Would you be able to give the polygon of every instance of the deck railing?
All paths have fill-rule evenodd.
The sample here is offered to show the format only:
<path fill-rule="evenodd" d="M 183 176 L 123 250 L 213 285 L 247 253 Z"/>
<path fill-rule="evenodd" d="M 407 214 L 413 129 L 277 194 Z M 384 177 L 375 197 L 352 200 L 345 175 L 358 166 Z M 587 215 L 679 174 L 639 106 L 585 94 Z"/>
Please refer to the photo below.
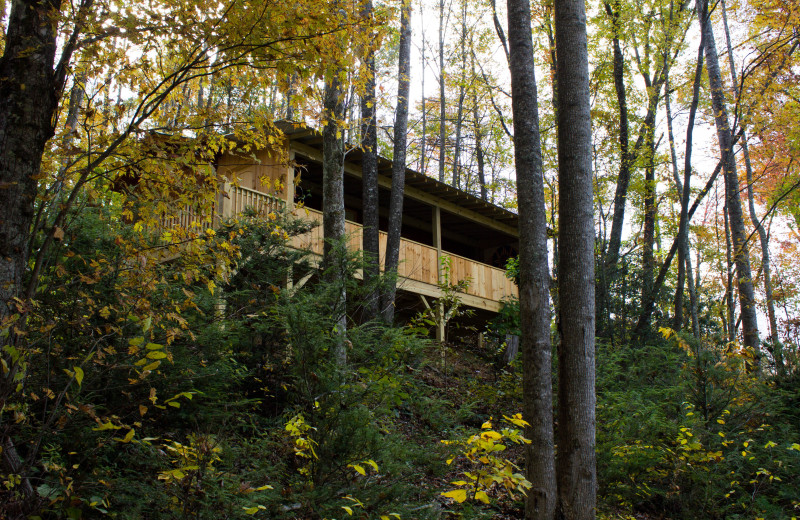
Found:
<path fill-rule="evenodd" d="M 506 278 L 504 270 L 447 252 L 442 250 L 441 256 L 450 257 L 450 282 L 454 283 L 469 278 L 470 282 L 465 294 L 499 303 L 503 298 L 517 295 L 517 290 L 512 281 Z M 439 280 L 440 253 L 434 247 L 403 238 L 400 245 L 400 263 L 398 269 L 401 287 L 404 279 L 416 281 L 435 287 Z M 290 245 L 299 249 L 304 249 L 321 256 L 324 244 L 322 227 L 318 226 L 306 233 L 291 239 Z M 348 237 L 348 247 L 355 250 L 361 248 L 362 240 L 362 226 L 346 220 L 346 233 Z M 303 208 L 295 210 L 295 215 L 313 220 L 322 221 L 322 213 L 316 210 Z M 380 241 L 381 265 L 385 254 L 387 234 L 381 231 Z"/>
<path fill-rule="evenodd" d="M 251 208 L 260 213 L 281 212 L 285 207 L 285 202 L 283 199 L 251 189 L 226 183 L 224 187 L 224 192 L 228 194 L 228 199 L 221 199 L 221 209 L 220 213 L 222 217 L 229 217 L 242 212 L 247 208 Z"/>
<path fill-rule="evenodd" d="M 398 272 L 400 286 L 409 281 L 422 283 L 416 287 L 429 295 L 438 294 L 437 285 L 442 275 L 440 268 L 442 257 L 450 257 L 450 282 L 454 284 L 469 277 L 470 283 L 464 294 L 493 302 L 500 302 L 503 298 L 517 295 L 517 289 L 511 281 L 506 278 L 503 270 L 417 242 L 401 238 Z M 226 183 L 221 191 L 211 216 L 188 207 L 178 211 L 175 215 L 163 220 L 163 228 L 175 227 L 203 229 L 218 225 L 220 218 L 230 218 L 250 207 L 263 214 L 284 211 L 285 201 L 277 197 L 247 188 Z M 306 233 L 291 238 L 289 246 L 309 251 L 317 255 L 322 255 L 324 242 L 322 226 L 316 226 Z M 348 240 L 348 247 L 353 250 L 361 249 L 363 226 L 347 220 L 345 230 Z M 306 208 L 298 208 L 293 212 L 296 216 L 322 222 L 322 212 Z M 381 264 L 384 260 L 387 238 L 387 233 L 379 232 Z"/>
<path fill-rule="evenodd" d="M 283 211 L 285 207 L 285 201 L 275 196 L 226 182 L 219 193 L 216 201 L 208 211 L 199 210 L 191 205 L 187 205 L 179 209 L 172 209 L 168 217 L 161 218 L 158 229 L 162 231 L 177 228 L 201 231 L 205 229 L 218 226 L 220 219 L 228 218 L 241 213 L 250 208 L 258 212 L 266 214 L 271 212 L 278 213 Z"/>

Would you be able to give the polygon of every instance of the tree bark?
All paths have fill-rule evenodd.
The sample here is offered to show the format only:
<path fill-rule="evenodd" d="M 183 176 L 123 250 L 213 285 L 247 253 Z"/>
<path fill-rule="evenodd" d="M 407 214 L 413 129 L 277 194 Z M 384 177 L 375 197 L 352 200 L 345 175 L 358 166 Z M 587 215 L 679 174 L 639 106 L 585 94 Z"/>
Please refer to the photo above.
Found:
<path fill-rule="evenodd" d="M 61 6 L 61 0 L 14 0 L 9 15 L 4 52 L 0 62 L 0 205 L 3 209 L 0 219 L 0 324 L 16 313 L 24 314 L 28 307 L 23 288 L 23 280 L 28 260 L 30 235 L 45 146 L 54 134 L 59 100 L 62 95 L 69 63 L 82 27 L 82 21 L 91 5 L 91 1 L 83 0 L 72 34 L 63 46 L 59 64 L 55 63 L 58 23 Z M 14 426 L 6 425 L 0 432 L 0 445 L 3 449 L 0 458 L 0 468 L 19 475 L 21 479 L 18 490 L 23 500 L 7 505 L 9 514 L 25 518 L 37 508 L 38 500 L 27 474 L 27 468 L 18 455 L 13 438 Z M 15 393 L 18 381 L 13 380 L 24 368 L 1 352 L 6 370 L 0 377 L 0 403 L 7 403 Z M 12 333 L 2 338 L 2 345 L 17 343 L 19 337 Z"/>
<path fill-rule="evenodd" d="M 727 198 L 723 207 L 724 223 L 724 229 L 726 245 L 726 288 L 725 292 L 726 312 L 728 319 L 728 341 L 732 343 L 736 340 L 738 328 L 738 322 L 735 315 L 734 277 L 733 270 L 732 249 L 730 229 L 730 224 L 727 201 Z"/>
<path fill-rule="evenodd" d="M 685 283 L 685 262 L 688 257 L 688 230 L 689 218 L 688 207 L 690 195 L 690 187 L 692 167 L 691 163 L 693 144 L 693 133 L 697 109 L 699 104 L 700 84 L 702 80 L 703 58 L 706 48 L 707 42 L 705 34 L 701 34 L 701 38 L 698 50 L 693 87 L 693 94 L 687 127 L 684 161 L 684 178 L 682 184 L 676 177 L 676 181 L 681 187 L 681 211 L 679 221 L 679 227 L 677 239 L 678 247 L 678 279 L 674 301 L 674 310 L 675 316 L 674 327 L 678 330 L 682 329 L 683 294 Z"/>
<path fill-rule="evenodd" d="M 363 226 L 362 245 L 365 265 L 364 272 L 364 282 L 369 291 L 364 306 L 364 316 L 367 321 L 377 318 L 379 313 L 380 293 L 378 289 L 380 274 L 379 227 L 379 192 L 378 181 L 376 99 L 375 59 L 374 52 L 370 47 L 364 59 L 367 71 L 364 93 L 361 98 L 361 114 L 362 182 Z M 362 16 L 371 20 L 373 14 L 372 0 L 365 0 L 362 10 Z"/>
<path fill-rule="evenodd" d="M 618 259 L 624 219 L 624 214 L 630 177 L 629 130 L 628 114 L 626 92 L 624 81 L 624 59 L 621 49 L 619 37 L 620 28 L 619 11 L 619 3 L 615 2 L 618 10 L 614 11 L 608 2 L 604 2 L 605 11 L 612 21 L 613 29 L 613 36 L 612 40 L 614 53 L 613 66 L 613 74 L 620 118 L 619 124 L 620 165 L 615 192 L 611 232 L 609 238 L 609 244 L 605 261 L 603 266 L 607 271 L 614 268 Z"/>
<path fill-rule="evenodd" d="M 408 102 L 410 86 L 410 52 L 411 34 L 410 21 L 411 9 L 410 0 L 401 0 L 401 21 L 400 44 L 398 63 L 398 94 L 394 130 L 394 148 L 392 170 L 392 184 L 391 189 L 385 265 L 385 271 L 389 278 L 381 300 L 383 318 L 386 323 L 391 324 L 394 318 L 394 307 L 396 291 L 396 274 L 398 265 L 401 234 L 406 162 L 408 115 Z"/>
<path fill-rule="evenodd" d="M 63 78 L 58 78 L 54 69 L 56 46 L 56 18 L 60 10 L 60 0 L 17 0 L 12 3 L 3 56 L 0 60 L 0 163 L 0 205 L 4 208 L 0 223 L 0 321 L 10 316 L 18 307 L 12 300 L 21 296 L 23 276 L 28 256 L 28 239 L 33 216 L 41 162 L 46 143 L 54 134 L 54 118 L 63 86 Z"/>
<path fill-rule="evenodd" d="M 757 351 L 760 342 L 755 305 L 755 299 L 747 245 L 747 237 L 741 207 L 739 183 L 733 149 L 732 135 L 730 127 L 713 31 L 707 7 L 707 0 L 701 0 L 702 8 L 698 9 L 698 17 L 706 43 L 705 49 L 709 81 L 718 139 L 725 177 L 726 194 L 731 232 L 734 262 L 736 267 L 744 342 L 747 347 Z"/>
<path fill-rule="evenodd" d="M 748 206 L 750 219 L 759 236 L 762 254 L 762 265 L 764 280 L 764 286 L 772 347 L 772 352 L 778 374 L 782 377 L 785 373 L 782 352 L 778 331 L 772 287 L 769 243 L 766 231 L 756 213 L 753 189 L 753 171 L 748 148 L 747 135 L 743 132 L 742 139 L 742 152 L 745 160 Z M 740 95 L 735 65 L 733 59 L 733 51 L 727 19 L 727 9 L 725 0 L 722 0 L 721 4 L 728 57 L 734 95 L 737 100 Z"/>
<path fill-rule="evenodd" d="M 444 26 L 445 22 L 444 13 L 444 0 L 440 0 L 439 5 L 439 59 L 440 73 L 439 77 L 440 103 L 440 114 L 439 121 L 440 125 L 439 132 L 439 182 L 445 182 L 445 162 L 446 154 L 445 145 L 446 131 L 445 133 L 446 117 L 445 84 L 444 51 Z"/>
<path fill-rule="evenodd" d="M 557 484 L 558 490 L 557 517 L 572 520 L 595 519 L 597 486 L 595 447 L 595 319 L 593 190 L 590 101 L 585 0 L 562 0 L 555 3 L 555 17 L 557 60 L 557 82 L 559 102 L 558 125 L 559 193 L 559 299 L 571 303 L 560 307 L 559 325 L 561 340 L 559 351 Z"/>
<path fill-rule="evenodd" d="M 557 494 L 556 490 L 552 409 L 551 359 L 548 251 L 537 89 L 534 70 L 534 60 L 530 21 L 531 17 L 529 0 L 508 0 L 508 32 L 514 130 L 515 163 L 518 189 L 520 243 L 519 268 L 520 272 L 519 289 L 523 375 L 523 404 L 525 418 L 530 424 L 525 433 L 532 442 L 526 448 L 526 478 L 534 485 L 528 492 L 525 511 L 525 519 L 552 520 L 555 511 Z"/>
<path fill-rule="evenodd" d="M 341 126 L 345 112 L 343 99 L 344 93 L 336 71 L 330 71 L 326 80 L 324 95 L 323 154 L 323 236 L 324 240 L 322 265 L 328 282 L 340 285 L 339 296 L 334 305 L 333 314 L 337 319 L 336 332 L 340 340 L 334 355 L 337 363 L 341 366 L 345 365 L 347 357 L 344 340 L 346 332 L 346 293 L 345 278 L 346 274 L 345 223 L 345 212 L 343 186 L 344 162 L 344 152 Z"/>
<path fill-rule="evenodd" d="M 473 96 L 473 111 L 475 142 L 475 151 L 476 157 L 478 178 L 480 187 L 480 195 L 482 200 L 488 201 L 488 194 L 486 185 L 485 166 L 485 162 L 482 138 L 482 130 L 479 119 L 478 104 L 477 96 Z"/>
<path fill-rule="evenodd" d="M 681 200 L 682 208 L 684 204 L 684 189 L 678 171 L 677 157 L 675 149 L 675 143 L 672 122 L 669 79 L 667 77 L 665 81 L 665 103 L 667 118 L 668 136 L 673 177 L 678 195 Z M 690 296 L 692 329 L 694 337 L 699 337 L 699 328 L 698 311 L 697 292 L 694 283 L 691 260 L 689 253 L 688 232 L 685 237 L 686 243 L 685 247 L 687 252 L 686 259 L 686 270 Z M 702 58 L 702 51 L 700 51 L 698 58 Z M 688 198 L 686 202 L 688 205 Z"/>
<path fill-rule="evenodd" d="M 655 127 L 651 126 L 646 130 L 647 134 L 646 140 L 648 144 L 649 155 L 645 169 L 644 198 L 644 217 L 642 247 L 642 300 L 647 299 L 652 294 L 653 276 L 655 268 L 655 260 L 653 246 L 655 242 L 655 231 L 657 214 L 656 199 L 655 156 Z"/>

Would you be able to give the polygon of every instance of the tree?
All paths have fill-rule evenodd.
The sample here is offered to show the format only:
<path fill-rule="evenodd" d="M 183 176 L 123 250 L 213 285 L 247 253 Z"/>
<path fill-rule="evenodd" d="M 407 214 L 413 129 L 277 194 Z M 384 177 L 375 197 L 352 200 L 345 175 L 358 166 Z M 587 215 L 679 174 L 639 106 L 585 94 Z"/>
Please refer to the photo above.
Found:
<path fill-rule="evenodd" d="M 377 149 L 377 134 L 376 79 L 375 52 L 371 45 L 365 47 L 364 67 L 365 71 L 364 91 L 361 100 L 362 193 L 363 215 L 363 232 L 362 245 L 365 257 L 364 281 L 368 287 L 375 287 L 374 291 L 368 295 L 365 307 L 366 319 L 375 319 L 379 313 L 380 296 L 377 290 L 377 281 L 380 275 L 379 218 L 379 199 Z M 362 8 L 363 18 L 370 19 L 373 15 L 372 0 L 365 0 Z"/>
<path fill-rule="evenodd" d="M 552 520 L 556 506 L 556 493 L 552 406 L 550 319 L 548 250 L 541 147 L 539 131 L 538 100 L 530 22 L 531 17 L 529 0 L 508 0 L 508 33 L 514 129 L 514 145 L 520 221 L 519 289 L 524 415 L 529 424 L 526 433 L 531 442 L 526 451 L 526 478 L 534 485 L 528 492 L 524 518 Z"/>
<path fill-rule="evenodd" d="M 401 17 L 400 46 L 398 60 L 398 93 L 394 129 L 392 175 L 389 215 L 389 225 L 386 248 L 385 271 L 391 278 L 396 278 L 400 249 L 403 209 L 407 145 L 408 110 L 410 83 L 410 55 L 411 33 L 410 23 L 411 7 L 410 0 L 401 0 Z M 396 288 L 396 279 L 388 284 L 383 295 L 381 304 L 384 321 L 389 324 L 393 323 Z"/>
<path fill-rule="evenodd" d="M 138 12 L 123 4 L 97 5 L 90 0 L 67 5 L 57 0 L 23 0 L 13 2 L 0 65 L 0 138 L 4 144 L 0 152 L 0 204 L 8 214 L 0 224 L 0 314 L 3 348 L 4 373 L 0 378 L 0 399 L 8 405 L 30 399 L 23 391 L 28 356 L 37 352 L 27 348 L 24 331 L 53 247 L 64 236 L 67 219 L 77 203 L 99 195 L 110 184 L 123 192 L 124 219 L 138 219 L 138 231 L 163 219 L 170 200 L 177 208 L 185 201 L 208 211 L 214 204 L 220 180 L 202 170 L 217 151 L 230 148 L 232 142 L 216 131 L 230 128 L 249 145 L 276 143 L 274 134 L 267 138 L 264 129 L 270 127 L 262 111 L 252 106 L 265 90 L 253 91 L 274 78 L 262 70 L 286 77 L 302 63 L 305 72 L 297 82 L 307 87 L 319 77 L 322 35 L 346 33 L 352 23 L 332 17 L 317 6 L 291 3 L 292 18 L 282 15 L 290 10 L 286 3 L 258 4 L 257 10 L 247 1 L 233 0 L 214 10 L 201 12 L 164 2 Z M 15 467 L 30 505 L 38 501 L 27 479 L 38 454 L 37 448 L 29 450 L 23 465 L 18 465 L 14 440 L 18 426 L 7 420 L 8 406 L 2 408 L 0 439 L 4 467 Z M 59 129 L 60 98 L 69 82 L 69 71 L 75 64 L 86 92 L 77 127 L 71 113 L 64 129 L 81 135 L 83 139 L 52 139 Z M 200 239 L 196 230 L 183 230 L 162 246 L 130 245 L 145 264 L 151 254 Z M 157 173 L 142 167 L 159 154 L 172 156 L 173 164 Z M 198 103 L 190 104 L 190 88 L 200 87 L 210 75 L 207 99 L 198 94 Z M 227 86 L 226 117 L 218 117 L 213 103 Z M 182 130 L 196 136 L 189 147 Z M 240 76 L 254 80 L 237 89 Z M 44 155 L 57 157 L 42 166 Z M 231 124 L 240 115 L 244 125 Z M 307 22 L 298 28 L 295 17 Z M 135 189 L 124 188 L 129 181 L 136 185 Z M 210 271 L 223 270 L 222 262 Z M 133 206 L 143 211 L 134 216 Z"/>
<path fill-rule="evenodd" d="M 700 0 L 697 11 L 700 25 L 704 37 L 707 68 L 721 158 L 723 165 L 726 197 L 736 269 L 744 339 L 744 344 L 756 352 L 760 343 L 755 304 L 755 296 L 747 246 L 747 234 L 745 230 L 740 198 L 739 183 L 733 147 L 733 139 L 725 99 L 725 90 L 723 85 L 707 1 Z"/>
<path fill-rule="evenodd" d="M 2 200 L 6 213 L 0 224 L 0 321 L 4 322 L 14 311 L 24 309 L 24 302 L 14 300 L 20 297 L 25 267 L 28 259 L 27 244 L 40 172 L 41 160 L 46 144 L 55 133 L 54 121 L 59 101 L 65 85 L 69 64 L 92 2 L 85 0 L 79 6 L 72 33 L 63 49 L 59 62 L 55 64 L 58 31 L 57 16 L 61 9 L 61 0 L 24 0 L 12 2 L 3 56 L 0 60 L 0 141 L 4 144 L 0 162 L 0 182 L 3 186 Z"/>
<path fill-rule="evenodd" d="M 332 311 L 339 316 L 336 333 L 342 337 L 335 355 L 340 364 L 344 365 L 346 361 L 346 352 L 344 344 L 344 336 L 346 332 L 346 306 L 345 265 L 346 261 L 345 240 L 344 173 L 344 148 L 343 125 L 345 113 L 344 92 L 338 70 L 330 70 L 326 80 L 324 93 L 323 154 L 323 235 L 325 241 L 323 251 L 323 267 L 330 282 L 341 284 L 340 300 Z"/>
<path fill-rule="evenodd" d="M 439 106 L 440 110 L 439 123 L 439 182 L 445 182 L 445 126 L 446 104 L 445 98 L 446 78 L 444 61 L 445 51 L 445 0 L 439 0 L 439 26 L 438 30 L 439 44 L 438 50 L 439 54 Z"/>
<path fill-rule="evenodd" d="M 583 0 L 563 0 L 555 3 L 555 26 L 557 65 L 558 113 L 559 255 L 558 285 L 560 302 L 570 302 L 559 307 L 558 326 L 561 338 L 558 353 L 558 426 L 557 443 L 559 447 L 556 462 L 558 492 L 557 517 L 574 520 L 595 518 L 597 485 L 595 463 L 595 372 L 594 251 L 592 152 L 588 58 L 585 4 Z"/>
<path fill-rule="evenodd" d="M 681 49 L 688 25 L 684 23 L 687 14 L 683 3 L 675 6 L 671 3 L 669 9 L 657 2 L 650 5 L 629 6 L 618 0 L 612 3 L 604 2 L 604 10 L 610 22 L 613 51 L 613 80 L 619 116 L 618 128 L 611 131 L 618 133 L 619 149 L 619 172 L 616 178 L 610 234 L 601 267 L 598 300 L 599 334 L 606 336 L 612 335 L 608 325 L 612 311 L 606 289 L 614 283 L 618 273 L 618 266 L 629 186 L 634 172 L 642 166 L 645 170 L 643 206 L 644 221 L 642 243 L 642 293 L 652 290 L 652 278 L 655 263 L 653 249 L 657 216 L 655 168 L 656 140 L 656 115 L 666 77 Z M 631 68 L 637 69 L 645 88 L 646 112 L 639 126 L 637 139 L 632 146 L 629 142 L 629 121 L 628 94 L 625 83 L 625 61 L 622 47 L 623 37 L 635 56 Z M 625 28 L 627 19 L 638 14 L 628 14 L 632 8 L 641 13 L 641 19 L 636 22 L 638 32 L 634 33 Z"/>
<path fill-rule="evenodd" d="M 757 215 L 754 200 L 754 175 L 748 145 L 747 134 L 742 133 L 742 152 L 744 160 L 746 173 L 746 183 L 748 206 L 751 223 L 758 232 L 762 254 L 762 267 L 770 336 L 773 342 L 779 342 L 777 331 L 777 323 L 773 298 L 769 245 L 768 237 L 765 229 Z M 721 0 L 721 7 L 731 79 L 732 88 L 735 98 L 739 103 L 740 92 L 736 70 L 734 63 L 734 57 L 727 17 L 727 8 L 725 0 Z M 778 372 L 782 374 L 783 368 L 779 352 L 781 347 L 777 347 L 775 359 Z"/>

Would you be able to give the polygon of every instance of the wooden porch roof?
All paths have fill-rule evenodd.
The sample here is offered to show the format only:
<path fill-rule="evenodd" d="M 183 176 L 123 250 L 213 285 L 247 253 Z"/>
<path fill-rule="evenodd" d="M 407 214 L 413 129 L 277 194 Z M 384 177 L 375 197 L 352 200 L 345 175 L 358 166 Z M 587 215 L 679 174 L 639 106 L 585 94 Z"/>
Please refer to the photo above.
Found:
<path fill-rule="evenodd" d="M 426 193 L 499 222 L 511 228 L 518 229 L 519 219 L 517 214 L 483 200 L 471 194 L 439 181 L 422 173 L 406 167 L 406 176 L 405 183 L 407 187 L 415 188 Z M 318 131 L 297 123 L 281 121 L 275 124 L 286 136 L 292 142 L 296 142 L 316 150 L 322 155 L 322 134 Z M 391 178 L 392 168 L 392 161 L 384 157 L 378 156 L 378 174 L 387 178 Z M 357 148 L 347 153 L 346 162 L 361 169 L 362 164 L 362 151 Z"/>

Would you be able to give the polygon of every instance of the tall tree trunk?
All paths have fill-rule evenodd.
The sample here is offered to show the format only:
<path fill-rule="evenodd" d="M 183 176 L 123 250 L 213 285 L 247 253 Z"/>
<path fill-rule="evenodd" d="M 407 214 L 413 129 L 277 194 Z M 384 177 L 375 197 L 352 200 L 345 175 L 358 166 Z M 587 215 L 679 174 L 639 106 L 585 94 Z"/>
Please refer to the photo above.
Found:
<path fill-rule="evenodd" d="M 410 23 L 411 7 L 410 0 L 401 0 L 401 21 L 400 44 L 398 63 L 398 94 L 394 130 L 394 148 L 392 170 L 392 183 L 390 199 L 389 222 L 386 251 L 385 270 L 390 279 L 381 300 L 383 318 L 385 322 L 391 324 L 394 318 L 394 307 L 396 291 L 396 274 L 399 261 L 399 256 L 402 222 L 404 188 L 405 180 L 409 96 L 410 84 L 410 54 L 411 32 Z"/>
<path fill-rule="evenodd" d="M 444 10 L 444 0 L 440 0 L 439 5 L 439 64 L 440 68 L 439 83 L 440 96 L 439 139 L 439 182 L 445 182 L 445 160 L 446 156 L 445 143 L 446 131 L 445 133 L 446 113 L 445 88 L 444 48 L 444 27 L 445 23 Z"/>
<path fill-rule="evenodd" d="M 59 64 L 55 62 L 61 0 L 14 0 L 11 5 L 0 66 L 0 188 L 0 206 L 3 210 L 0 220 L 0 323 L 17 313 L 24 314 L 28 308 L 23 288 L 23 280 L 29 256 L 29 241 L 45 146 L 55 133 L 58 105 L 65 83 L 67 72 L 85 17 L 92 5 L 91 0 L 81 1 L 73 32 L 62 46 Z M 17 453 L 14 440 L 15 427 L 6 420 L 0 430 L 0 471 L 20 475 L 19 491 L 23 499 L 13 504 L 6 502 L 4 506 L 10 517 L 26 518 L 37 507 L 38 499 L 29 480 L 26 467 Z M 20 372 L 24 376 L 24 367 L 1 350 L 0 354 L 5 370 L 0 375 L 0 403 L 9 403 L 16 393 Z M 25 340 L 13 333 L 0 340 L 0 345 L 13 344 Z M 19 329 L 25 327 L 23 319 L 17 321 Z M 8 495 L 0 494 L 0 500 L 5 502 Z M 29 458 L 35 458 L 36 453 L 30 453 Z"/>
<path fill-rule="evenodd" d="M 479 111 L 477 96 L 473 95 L 473 116 L 475 140 L 475 149 L 478 177 L 480 188 L 481 200 L 488 201 L 488 196 L 486 184 L 484 151 L 482 141 L 482 129 L 480 123 L 478 109 Z"/>
<path fill-rule="evenodd" d="M 726 289 L 725 293 L 726 311 L 728 319 L 728 341 L 733 343 L 736 339 L 738 329 L 735 310 L 734 281 L 731 237 L 727 198 L 723 207 L 724 221 L 724 229 L 726 245 Z"/>
<path fill-rule="evenodd" d="M 378 283 L 380 276 L 379 223 L 379 192 L 378 181 L 376 99 L 375 58 L 373 49 L 369 48 L 365 57 L 366 73 L 364 92 L 361 98 L 361 113 L 362 185 L 363 225 L 362 246 L 365 258 L 364 283 L 370 290 L 365 302 L 365 319 L 369 320 L 377 318 L 379 313 L 380 294 L 378 288 Z M 373 7 L 372 0 L 365 0 L 362 10 L 362 16 L 366 19 L 371 19 L 373 15 Z"/>
<path fill-rule="evenodd" d="M 628 187 L 630 180 L 629 126 L 626 93 L 624 81 L 624 59 L 621 49 L 619 36 L 620 32 L 619 1 L 615 0 L 615 11 L 608 2 L 604 2 L 605 12 L 612 22 L 613 36 L 612 40 L 614 53 L 613 62 L 613 75 L 618 104 L 619 118 L 619 132 L 620 164 L 614 199 L 611 233 L 609 239 L 608 247 L 604 249 L 603 261 L 600 266 L 599 283 L 597 290 L 598 335 L 605 337 L 611 337 L 612 333 L 609 287 L 615 277 L 619 252 L 621 241 Z"/>
<path fill-rule="evenodd" d="M 421 58 L 420 62 L 421 70 L 421 90 L 422 130 L 421 147 L 419 171 L 424 174 L 426 173 L 427 136 L 427 111 L 425 91 L 425 79 L 426 67 L 425 54 L 426 46 L 424 25 L 423 23 L 421 38 L 422 43 L 421 48 Z M 424 18 L 424 2 L 420 1 L 420 17 Z"/>
<path fill-rule="evenodd" d="M 332 311 L 337 318 L 336 333 L 340 339 L 334 355 L 337 363 L 341 366 L 345 366 L 347 357 L 344 339 L 346 332 L 346 291 L 345 213 L 343 186 L 344 164 L 344 156 L 342 132 L 341 126 L 345 115 L 344 92 L 337 72 L 329 72 L 324 91 L 323 159 L 323 232 L 324 242 L 322 263 L 327 279 L 331 283 L 340 285 L 339 296 Z"/>
<path fill-rule="evenodd" d="M 655 241 L 655 233 L 657 212 L 656 201 L 655 156 L 655 126 L 647 129 L 648 156 L 645 169 L 644 198 L 644 215 L 642 253 L 642 301 L 652 296 L 653 286 L 653 276 L 655 268 L 655 260 L 653 248 Z"/>
<path fill-rule="evenodd" d="M 466 80 L 466 53 L 465 49 L 467 44 L 467 0 L 462 0 L 462 4 L 461 37 L 459 53 L 461 54 L 461 71 L 459 83 L 459 92 L 457 110 L 455 125 L 455 135 L 453 169 L 453 186 L 458 189 L 461 189 L 461 162 L 462 132 L 464 112 L 464 104 L 466 92 L 465 84 Z M 468 183 L 468 179 L 464 179 L 464 190 L 466 191 Z"/>
<path fill-rule="evenodd" d="M 618 259 L 621 240 L 628 186 L 630 181 L 629 126 L 626 93 L 624 81 L 624 59 L 621 49 L 619 35 L 621 29 L 619 15 L 620 6 L 617 0 L 614 11 L 608 2 L 604 2 L 605 11 L 612 21 L 613 31 L 613 36 L 612 40 L 614 53 L 613 64 L 613 74 L 619 112 L 619 132 L 620 164 L 615 193 L 611 232 L 609 238 L 609 244 L 603 268 L 607 270 L 614 268 Z"/>
<path fill-rule="evenodd" d="M 772 286 L 769 244 L 767 234 L 756 212 L 754 201 L 753 184 L 753 171 L 748 148 L 747 135 L 743 132 L 742 139 L 742 150 L 745 162 L 747 187 L 748 208 L 751 222 L 757 231 L 759 236 L 762 254 L 762 264 L 767 311 L 769 321 L 772 352 L 778 374 L 783 377 L 785 370 L 782 353 L 782 346 L 779 340 Z M 725 0 L 722 0 L 721 4 L 728 56 L 734 96 L 738 101 L 740 94 L 736 70 L 733 58 L 733 52 L 727 18 L 727 9 Z"/>
<path fill-rule="evenodd" d="M 743 220 L 736 164 L 732 146 L 733 142 L 724 95 L 724 89 L 721 76 L 713 31 L 707 7 L 707 0 L 700 0 L 702 6 L 698 11 L 699 20 L 706 42 L 706 61 L 718 139 L 725 177 L 726 195 L 733 244 L 734 260 L 737 275 L 744 341 L 745 345 L 757 352 L 760 343 L 752 278 L 747 247 L 747 236 Z"/>
<path fill-rule="evenodd" d="M 12 301 L 21 295 L 23 275 L 27 262 L 29 233 L 34 214 L 34 206 L 42 157 L 46 143 L 54 134 L 54 120 L 63 83 L 63 78 L 57 78 L 54 70 L 56 46 L 56 21 L 60 8 L 61 0 L 17 0 L 12 3 L 3 56 L 0 60 L 0 163 L 0 206 L 4 207 L 0 228 L 0 321 L 12 314 L 18 306 Z"/>
<path fill-rule="evenodd" d="M 701 199 L 703 198 L 710 188 L 719 171 L 718 167 L 703 192 L 695 201 L 691 209 L 684 215 L 683 210 L 688 208 L 688 201 L 689 193 L 684 186 L 682 193 L 682 209 L 678 235 L 674 240 L 671 249 L 664 262 L 649 294 L 643 295 L 642 310 L 634 330 L 635 334 L 642 334 L 649 325 L 650 318 L 654 306 L 655 296 L 660 290 L 666 277 L 667 272 L 676 252 L 680 249 L 683 238 L 682 230 L 688 229 L 688 224 Z M 705 47 L 704 39 L 702 37 L 698 48 L 693 89 L 693 96 L 690 108 L 687 129 L 685 156 L 685 175 L 691 175 L 691 163 L 694 123 L 699 102 L 699 91 L 702 78 L 703 60 L 703 55 Z M 668 76 L 665 70 L 664 82 Z"/>
<path fill-rule="evenodd" d="M 557 517 L 571 520 L 595 519 L 597 486 L 595 447 L 595 345 L 594 242 L 591 122 L 585 2 L 581 0 L 561 0 L 555 3 L 555 17 L 557 60 L 557 81 L 559 101 L 558 126 L 559 190 L 559 298 L 571 304 L 561 306 L 559 322 L 561 341 L 558 353 L 559 359 L 557 469 L 558 494 Z"/>
<path fill-rule="evenodd" d="M 670 88 L 668 76 L 665 80 L 665 103 L 667 118 L 668 136 L 670 151 L 671 165 L 677 193 L 683 208 L 683 184 L 680 179 L 678 167 L 672 121 L 672 115 L 670 97 Z M 692 330 L 695 337 L 699 337 L 699 327 L 698 312 L 697 291 L 695 286 L 693 277 L 691 259 L 688 253 L 689 249 L 688 243 L 688 231 L 685 238 L 687 242 L 685 246 L 687 252 L 686 259 L 686 270 L 690 293 L 691 316 L 692 324 Z M 702 50 L 699 57 L 702 58 Z"/>
<path fill-rule="evenodd" d="M 676 174 L 676 181 L 681 190 L 680 198 L 681 208 L 677 240 L 678 246 L 678 279 L 674 301 L 674 310 L 675 316 L 674 327 L 678 330 L 682 328 L 683 295 L 685 283 L 685 262 L 688 257 L 688 235 L 690 186 L 692 169 L 691 163 L 693 144 L 693 132 L 697 109 L 699 104 L 700 84 L 702 80 L 703 58 L 706 48 L 707 42 L 705 34 L 701 34 L 701 38 L 697 57 L 693 87 L 693 94 L 688 121 L 684 159 L 684 178 L 682 184 Z"/>
<path fill-rule="evenodd" d="M 530 21 L 531 17 L 529 0 L 508 0 L 509 38 L 509 61 L 512 85 L 512 106 L 514 126 L 515 163 L 517 179 L 520 223 L 520 270 L 519 291 L 523 372 L 523 402 L 525 418 L 531 425 L 525 430 L 531 442 L 526 448 L 526 477 L 534 486 L 528 492 L 525 511 L 525 519 L 553 520 L 557 496 L 555 479 L 554 440 L 552 418 L 552 398 L 549 288 L 550 284 L 547 253 L 547 235 L 543 180 L 543 170 L 539 126 L 537 89 L 534 70 L 534 60 Z"/>
<path fill-rule="evenodd" d="M 459 85 L 459 96 L 457 110 L 456 120 L 453 166 L 453 186 L 458 189 L 461 189 L 461 152 L 462 136 L 463 110 L 465 94 L 465 90 L 464 85 Z M 465 185 L 464 189 L 466 190 L 467 181 L 465 178 Z"/>

